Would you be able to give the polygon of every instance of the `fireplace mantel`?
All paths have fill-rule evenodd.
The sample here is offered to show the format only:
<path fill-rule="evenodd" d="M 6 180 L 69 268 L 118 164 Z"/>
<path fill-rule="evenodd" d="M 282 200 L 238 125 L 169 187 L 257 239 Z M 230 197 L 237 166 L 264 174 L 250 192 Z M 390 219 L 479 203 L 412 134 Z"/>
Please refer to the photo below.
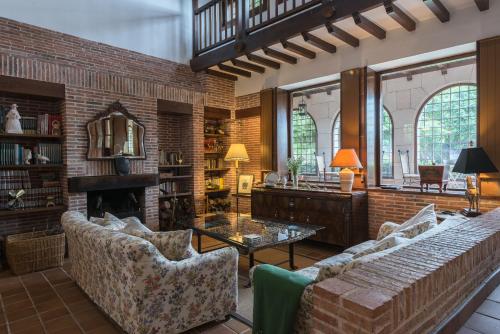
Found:
<path fill-rule="evenodd" d="M 94 176 L 90 176 L 74 177 L 68 178 L 68 191 L 71 193 L 78 193 L 95 191 L 138 188 L 154 186 L 159 185 L 159 179 L 158 174 L 131 174 L 133 175 L 121 176 L 116 175 Z"/>

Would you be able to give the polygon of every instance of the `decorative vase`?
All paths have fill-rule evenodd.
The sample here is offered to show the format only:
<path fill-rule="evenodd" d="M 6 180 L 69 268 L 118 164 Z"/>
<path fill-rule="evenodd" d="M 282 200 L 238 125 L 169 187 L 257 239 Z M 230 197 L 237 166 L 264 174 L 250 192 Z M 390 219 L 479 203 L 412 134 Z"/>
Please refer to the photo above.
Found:
<path fill-rule="evenodd" d="M 298 173 L 294 173 L 293 172 L 292 177 L 293 188 L 297 189 L 299 185 Z"/>
<path fill-rule="evenodd" d="M 129 175 L 130 171 L 130 164 L 129 160 L 123 157 L 117 157 L 114 159 L 115 165 L 115 169 L 117 174 L 121 176 Z"/>

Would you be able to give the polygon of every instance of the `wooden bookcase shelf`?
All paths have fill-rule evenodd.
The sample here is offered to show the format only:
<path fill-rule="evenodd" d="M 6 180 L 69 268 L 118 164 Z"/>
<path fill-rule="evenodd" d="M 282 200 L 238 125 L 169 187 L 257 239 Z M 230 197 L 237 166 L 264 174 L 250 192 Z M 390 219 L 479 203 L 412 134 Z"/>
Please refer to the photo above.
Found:
<path fill-rule="evenodd" d="M 206 133 L 203 135 L 207 138 L 220 138 L 229 137 L 229 135 L 227 134 L 220 134 L 210 133 Z"/>
<path fill-rule="evenodd" d="M 42 164 L 30 165 L 24 164 L 26 165 L 0 165 L 0 170 L 59 170 L 65 167 L 61 164 Z"/>
<path fill-rule="evenodd" d="M 205 192 L 207 194 L 217 194 L 221 193 L 230 192 L 231 188 L 227 187 L 220 189 L 206 189 Z"/>
<path fill-rule="evenodd" d="M 0 141 L 7 143 L 28 143 L 51 142 L 61 142 L 63 138 L 62 136 L 54 135 L 49 135 L 29 134 L 0 134 Z"/>
<path fill-rule="evenodd" d="M 159 165 L 158 169 L 166 169 L 183 168 L 190 168 L 193 166 L 190 164 L 184 164 L 180 165 Z"/>
<path fill-rule="evenodd" d="M 192 179 L 194 177 L 191 175 L 176 175 L 172 176 L 166 177 L 161 177 L 160 180 L 160 182 L 164 181 L 175 180 Z"/>
<path fill-rule="evenodd" d="M 167 194 L 161 195 L 159 196 L 159 200 L 169 199 L 175 197 L 183 197 L 192 196 L 192 192 L 185 192 L 185 193 Z"/>
<path fill-rule="evenodd" d="M 215 168 L 213 169 L 205 169 L 205 173 L 211 173 L 226 172 L 230 170 L 230 168 Z"/>
<path fill-rule="evenodd" d="M 24 209 L 8 210 L 0 210 L 0 218 L 13 217 L 20 215 L 25 215 L 40 214 L 56 212 L 62 212 L 66 210 L 66 207 L 61 205 L 57 205 L 59 206 L 48 207 L 28 208 Z"/>

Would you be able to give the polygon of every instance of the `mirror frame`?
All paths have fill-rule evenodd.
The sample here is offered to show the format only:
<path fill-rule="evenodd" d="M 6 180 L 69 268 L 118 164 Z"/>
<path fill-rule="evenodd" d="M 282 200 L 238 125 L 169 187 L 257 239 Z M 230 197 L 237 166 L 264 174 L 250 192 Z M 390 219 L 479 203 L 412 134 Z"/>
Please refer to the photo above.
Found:
<path fill-rule="evenodd" d="M 147 160 L 147 155 L 145 147 L 146 127 L 139 121 L 137 117 L 131 114 L 119 101 L 116 101 L 110 104 L 105 112 L 102 112 L 86 123 L 87 141 L 87 150 L 86 157 L 88 161 L 111 160 L 115 159 L 117 157 L 123 157 L 127 159 L 136 160 Z M 89 125 L 94 122 L 106 118 L 110 117 L 114 113 L 120 113 L 129 119 L 133 120 L 137 124 L 144 129 L 143 137 L 140 146 L 144 153 L 143 155 L 139 156 L 135 156 L 117 155 L 101 157 L 89 157 L 91 141 Z"/>

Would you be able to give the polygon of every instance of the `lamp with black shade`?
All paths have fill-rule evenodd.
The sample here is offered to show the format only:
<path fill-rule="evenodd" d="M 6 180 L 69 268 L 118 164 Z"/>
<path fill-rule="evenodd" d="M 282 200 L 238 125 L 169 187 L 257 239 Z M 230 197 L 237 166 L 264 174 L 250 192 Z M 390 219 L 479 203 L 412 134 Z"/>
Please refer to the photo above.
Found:
<path fill-rule="evenodd" d="M 477 189 L 473 195 L 469 189 L 466 190 L 466 197 L 469 201 L 470 207 L 462 210 L 462 214 L 468 217 L 474 217 L 481 214 L 479 206 L 481 192 L 480 177 L 479 173 L 496 173 L 498 170 L 488 156 L 484 149 L 480 147 L 463 148 L 456 162 L 452 171 L 455 172 L 465 174 L 476 174 L 476 181 Z M 472 196 L 476 196 L 476 206 L 473 202 Z"/>

